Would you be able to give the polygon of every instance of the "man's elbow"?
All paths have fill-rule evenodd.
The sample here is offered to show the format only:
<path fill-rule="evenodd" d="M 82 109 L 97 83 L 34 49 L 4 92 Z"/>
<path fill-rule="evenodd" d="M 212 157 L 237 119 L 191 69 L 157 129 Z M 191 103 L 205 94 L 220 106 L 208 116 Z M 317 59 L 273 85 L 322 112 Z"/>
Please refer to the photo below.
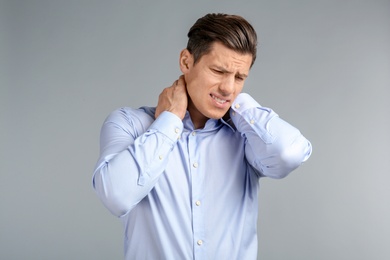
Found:
<path fill-rule="evenodd" d="M 306 140 L 302 135 L 298 140 L 297 140 L 290 146 L 284 149 L 280 157 L 281 157 L 281 161 L 284 163 L 285 167 L 289 168 L 292 170 L 296 169 L 298 167 L 310 157 L 312 149 L 311 146 L 310 142 Z"/>
<path fill-rule="evenodd" d="M 274 166 L 269 166 L 264 168 L 264 174 L 269 177 L 276 179 L 280 179 L 286 177 L 290 173 L 296 169 L 310 157 L 312 149 L 310 142 L 308 141 L 302 136 L 300 140 L 296 140 L 293 144 L 279 151 L 278 155 L 274 157 Z"/>
<path fill-rule="evenodd" d="M 102 176 L 98 177 L 97 178 L 96 173 L 93 180 L 93 186 L 99 198 L 105 207 L 114 215 L 118 217 L 120 217 L 124 215 L 131 210 L 132 206 L 127 202 L 123 199 L 123 194 L 119 194 L 116 190 L 111 188 L 105 183 L 101 177 Z"/>

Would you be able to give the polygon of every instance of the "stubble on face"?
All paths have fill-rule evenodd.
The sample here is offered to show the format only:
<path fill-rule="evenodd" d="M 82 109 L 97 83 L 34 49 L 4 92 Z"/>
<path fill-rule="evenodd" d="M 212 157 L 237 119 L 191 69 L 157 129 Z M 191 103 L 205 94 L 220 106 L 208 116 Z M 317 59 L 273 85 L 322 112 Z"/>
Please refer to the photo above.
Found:
<path fill-rule="evenodd" d="M 196 128 L 202 128 L 209 118 L 218 119 L 222 118 L 228 111 L 232 103 L 244 86 L 244 82 L 249 73 L 252 60 L 251 54 L 244 54 L 238 53 L 226 47 L 220 43 L 216 42 L 209 53 L 204 55 L 195 65 L 193 63 L 185 75 L 189 99 L 188 108 L 192 120 Z"/>

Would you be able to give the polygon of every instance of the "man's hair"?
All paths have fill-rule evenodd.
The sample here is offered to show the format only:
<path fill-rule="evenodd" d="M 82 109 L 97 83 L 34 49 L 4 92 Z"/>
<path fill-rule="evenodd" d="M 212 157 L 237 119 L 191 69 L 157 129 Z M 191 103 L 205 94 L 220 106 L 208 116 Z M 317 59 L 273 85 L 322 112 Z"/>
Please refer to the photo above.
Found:
<path fill-rule="evenodd" d="M 252 54 L 252 62 L 251 67 L 254 63 L 256 58 L 257 44 L 257 36 L 256 32 L 249 22 L 242 17 L 237 15 L 231 15 L 219 13 L 218 14 L 212 13 L 199 18 L 191 28 L 188 33 L 188 38 L 187 48 L 194 58 L 194 65 L 198 62 L 203 55 L 207 54 L 211 51 L 211 47 L 214 42 L 219 42 L 228 48 L 242 54 Z"/>

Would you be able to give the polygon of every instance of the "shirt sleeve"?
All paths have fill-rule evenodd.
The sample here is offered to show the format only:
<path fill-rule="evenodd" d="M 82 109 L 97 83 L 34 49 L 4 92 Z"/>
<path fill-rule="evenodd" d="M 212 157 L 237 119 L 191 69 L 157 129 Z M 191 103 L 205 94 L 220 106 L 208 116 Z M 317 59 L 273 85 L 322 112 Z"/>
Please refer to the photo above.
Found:
<path fill-rule="evenodd" d="M 260 177 L 265 176 L 273 178 L 282 178 L 286 176 L 309 158 L 312 151 L 311 143 L 301 134 L 299 130 L 280 118 L 273 110 L 262 106 L 249 95 L 241 92 L 235 100 L 230 111 L 231 118 L 236 128 L 245 139 L 245 153 L 248 163 L 258 172 Z"/>
<path fill-rule="evenodd" d="M 169 155 L 183 130 L 183 123 L 177 116 L 169 112 L 164 112 L 144 130 L 141 121 L 129 112 L 122 109 L 113 112 L 106 120 L 103 125 L 101 130 L 100 145 L 101 146 L 100 157 L 96 165 L 93 178 L 93 185 L 99 197 L 105 206 L 116 216 L 121 216 L 127 213 L 149 193 L 166 167 Z"/>

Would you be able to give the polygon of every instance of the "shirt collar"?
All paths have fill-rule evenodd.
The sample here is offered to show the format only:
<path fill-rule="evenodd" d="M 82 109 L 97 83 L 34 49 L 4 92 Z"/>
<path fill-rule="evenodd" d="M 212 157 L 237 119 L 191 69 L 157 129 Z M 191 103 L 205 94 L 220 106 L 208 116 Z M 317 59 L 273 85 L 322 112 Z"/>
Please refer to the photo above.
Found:
<path fill-rule="evenodd" d="M 198 130 L 203 132 L 212 131 L 218 129 L 225 125 L 225 126 L 229 127 L 234 133 L 236 130 L 236 128 L 231 119 L 231 118 L 225 121 L 225 120 L 221 118 L 222 119 L 208 119 L 206 123 L 204 128 Z M 194 127 L 193 123 L 191 119 L 188 111 L 187 111 L 183 120 L 183 124 L 185 129 L 187 129 L 191 131 L 195 130 Z M 152 117 L 154 118 L 155 109 L 157 109 L 154 107 L 141 107 L 144 111 Z"/>
<path fill-rule="evenodd" d="M 213 131 L 220 128 L 225 125 L 231 129 L 235 133 L 236 129 L 231 119 L 229 117 L 229 120 L 225 121 L 225 120 L 221 118 L 222 119 L 209 119 L 207 120 L 205 125 L 203 129 L 198 129 L 198 131 L 204 132 Z M 191 119 L 188 110 L 183 120 L 184 128 L 189 130 L 191 131 L 195 130 L 194 127 L 193 123 Z"/>

